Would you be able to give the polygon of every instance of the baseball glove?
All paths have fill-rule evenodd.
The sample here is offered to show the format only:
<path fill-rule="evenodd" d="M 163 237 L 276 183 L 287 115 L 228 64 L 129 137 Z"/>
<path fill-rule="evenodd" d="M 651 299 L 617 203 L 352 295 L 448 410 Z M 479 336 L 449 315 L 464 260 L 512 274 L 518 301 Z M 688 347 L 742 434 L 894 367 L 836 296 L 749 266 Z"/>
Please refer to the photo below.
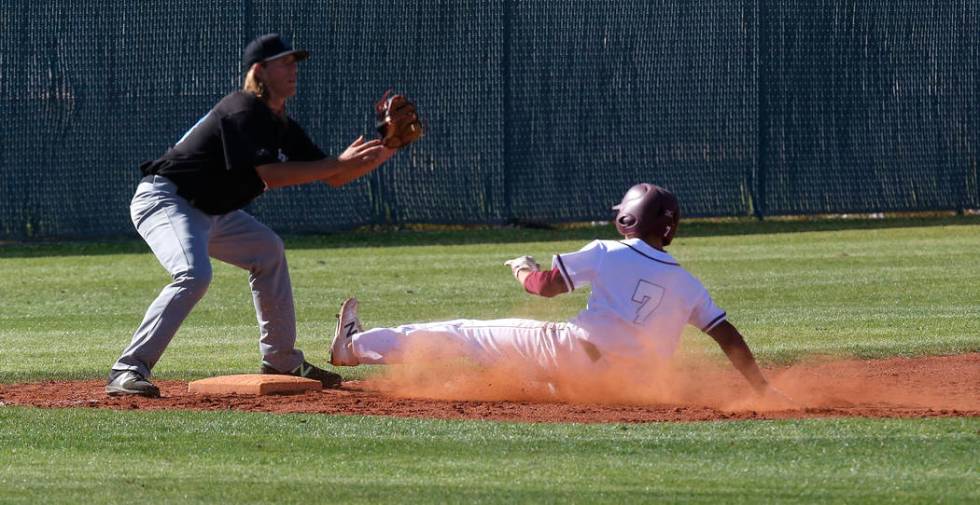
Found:
<path fill-rule="evenodd" d="M 377 128 L 382 137 L 382 141 L 385 147 L 392 149 L 402 148 L 418 140 L 423 134 L 423 126 L 419 119 L 415 105 L 401 94 L 393 94 L 390 88 L 375 105 L 377 120 Z"/>

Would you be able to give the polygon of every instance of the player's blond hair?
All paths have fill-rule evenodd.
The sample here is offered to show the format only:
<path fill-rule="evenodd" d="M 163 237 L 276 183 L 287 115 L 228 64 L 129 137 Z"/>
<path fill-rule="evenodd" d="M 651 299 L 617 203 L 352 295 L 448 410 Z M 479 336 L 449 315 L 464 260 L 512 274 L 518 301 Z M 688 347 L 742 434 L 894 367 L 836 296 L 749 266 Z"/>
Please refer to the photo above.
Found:
<path fill-rule="evenodd" d="M 243 85 L 243 90 L 250 92 L 261 98 L 265 97 L 267 89 L 265 83 L 260 80 L 256 75 L 255 69 L 257 65 L 253 65 L 246 74 Z"/>

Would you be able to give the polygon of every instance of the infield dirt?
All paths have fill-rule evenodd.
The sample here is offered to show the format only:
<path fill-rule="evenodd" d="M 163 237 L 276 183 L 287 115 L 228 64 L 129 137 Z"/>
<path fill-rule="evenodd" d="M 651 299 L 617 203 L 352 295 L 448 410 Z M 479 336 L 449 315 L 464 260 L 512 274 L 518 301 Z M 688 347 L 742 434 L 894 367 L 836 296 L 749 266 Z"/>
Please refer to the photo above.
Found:
<path fill-rule="evenodd" d="M 200 395 L 188 392 L 186 381 L 155 381 L 162 391 L 162 399 L 106 397 L 103 381 L 57 381 L 3 385 L 0 389 L 0 404 L 58 408 L 72 407 L 159 410 L 230 410 L 284 413 L 310 413 L 450 419 L 479 419 L 531 422 L 635 422 L 813 418 L 818 417 L 929 417 L 980 416 L 980 352 L 955 356 L 874 360 L 816 360 L 764 370 L 772 382 L 800 405 L 789 408 L 752 396 L 739 374 L 723 363 L 682 360 L 658 374 L 617 384 L 609 376 L 595 381 L 594 387 L 568 391 L 560 387 L 556 390 L 505 371 L 454 371 L 444 366 L 423 368 L 393 367 L 369 380 L 344 383 L 342 389 L 315 391 L 292 395 L 253 396 L 245 395 Z"/>

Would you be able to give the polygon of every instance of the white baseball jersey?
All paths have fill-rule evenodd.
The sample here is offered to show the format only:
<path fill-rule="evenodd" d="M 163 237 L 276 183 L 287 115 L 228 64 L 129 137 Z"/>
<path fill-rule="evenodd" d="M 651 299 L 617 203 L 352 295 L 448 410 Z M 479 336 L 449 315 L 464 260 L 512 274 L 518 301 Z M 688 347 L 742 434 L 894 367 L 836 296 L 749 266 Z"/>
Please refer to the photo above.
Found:
<path fill-rule="evenodd" d="M 621 241 L 594 241 L 577 252 L 554 256 L 554 268 L 558 268 L 569 291 L 591 284 L 592 290 L 586 309 L 567 324 L 517 319 L 484 321 L 463 319 L 451 321 L 404 325 L 393 328 L 377 328 L 352 335 L 352 350 L 356 364 L 386 364 L 403 363 L 418 359 L 428 361 L 463 355 L 480 363 L 502 362 L 511 364 L 523 362 L 546 375 L 561 372 L 573 376 L 590 377 L 581 371 L 595 365 L 600 356 L 610 362 L 637 361 L 646 363 L 651 356 L 669 357 L 677 347 L 684 325 L 689 323 L 707 331 L 724 321 L 725 313 L 715 305 L 701 283 L 686 271 L 668 254 L 635 239 Z M 594 345 L 587 349 L 583 341 Z"/>
<path fill-rule="evenodd" d="M 699 280 L 683 269 L 675 259 L 665 252 L 656 249 L 639 239 L 627 239 L 622 241 L 596 240 L 574 253 L 555 255 L 552 266 L 559 269 L 570 292 L 591 284 L 591 293 L 586 307 L 570 322 L 587 333 L 580 336 L 597 346 L 604 356 L 612 358 L 641 359 L 653 352 L 664 358 L 670 357 L 677 348 L 684 326 L 688 323 L 706 332 L 725 320 L 726 313 L 717 307 Z"/>

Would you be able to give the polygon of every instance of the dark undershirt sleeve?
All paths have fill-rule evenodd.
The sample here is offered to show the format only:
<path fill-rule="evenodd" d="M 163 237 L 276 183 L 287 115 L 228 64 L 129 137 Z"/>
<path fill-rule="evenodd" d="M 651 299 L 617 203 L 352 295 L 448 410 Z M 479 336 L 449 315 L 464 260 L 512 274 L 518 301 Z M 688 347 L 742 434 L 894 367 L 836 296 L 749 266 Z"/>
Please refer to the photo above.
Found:
<path fill-rule="evenodd" d="M 533 272 L 524 280 L 524 287 L 527 292 L 545 297 L 552 297 L 567 292 L 568 288 L 558 268 L 553 268 L 551 271 Z"/>

